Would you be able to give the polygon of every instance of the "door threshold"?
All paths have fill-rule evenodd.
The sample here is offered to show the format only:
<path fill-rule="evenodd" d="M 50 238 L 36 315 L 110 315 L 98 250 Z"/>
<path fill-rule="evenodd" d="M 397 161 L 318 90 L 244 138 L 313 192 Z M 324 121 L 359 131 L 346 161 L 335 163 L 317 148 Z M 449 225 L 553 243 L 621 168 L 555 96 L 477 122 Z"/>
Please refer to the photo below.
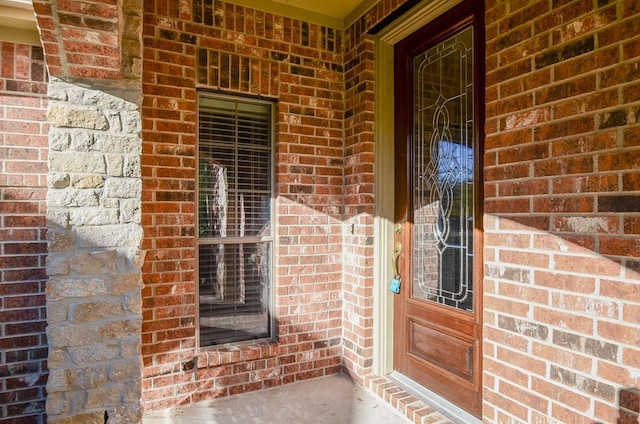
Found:
<path fill-rule="evenodd" d="M 482 420 L 471 414 L 454 404 L 431 391 L 405 376 L 395 371 L 386 376 L 389 380 L 401 387 L 407 392 L 414 396 L 426 404 L 432 407 L 453 422 L 457 424 L 481 424 Z"/>

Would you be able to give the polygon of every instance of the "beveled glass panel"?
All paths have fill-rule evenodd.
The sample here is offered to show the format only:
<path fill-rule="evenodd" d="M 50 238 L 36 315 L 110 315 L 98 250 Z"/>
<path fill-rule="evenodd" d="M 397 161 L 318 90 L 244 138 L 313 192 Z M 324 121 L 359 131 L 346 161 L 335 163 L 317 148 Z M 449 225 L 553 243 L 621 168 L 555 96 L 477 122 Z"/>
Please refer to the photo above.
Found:
<path fill-rule="evenodd" d="M 412 262 L 413 266 L 412 297 L 435 302 L 467 311 L 473 311 L 473 195 L 474 173 L 473 99 L 472 26 L 462 31 L 413 58 L 413 159 L 414 166 L 412 203 L 413 207 L 413 243 Z"/>

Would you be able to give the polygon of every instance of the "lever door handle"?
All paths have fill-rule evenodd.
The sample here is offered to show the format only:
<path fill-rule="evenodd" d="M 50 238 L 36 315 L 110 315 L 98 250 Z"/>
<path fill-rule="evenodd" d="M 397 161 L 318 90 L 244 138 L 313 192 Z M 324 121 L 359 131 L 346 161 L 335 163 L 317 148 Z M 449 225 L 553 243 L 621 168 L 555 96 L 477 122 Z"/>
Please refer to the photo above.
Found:
<path fill-rule="evenodd" d="M 402 246 L 401 242 L 397 242 L 395 245 L 394 252 L 393 250 L 392 264 L 394 276 L 394 278 L 399 280 L 400 276 L 398 266 L 398 259 L 399 257 L 402 253 Z"/>

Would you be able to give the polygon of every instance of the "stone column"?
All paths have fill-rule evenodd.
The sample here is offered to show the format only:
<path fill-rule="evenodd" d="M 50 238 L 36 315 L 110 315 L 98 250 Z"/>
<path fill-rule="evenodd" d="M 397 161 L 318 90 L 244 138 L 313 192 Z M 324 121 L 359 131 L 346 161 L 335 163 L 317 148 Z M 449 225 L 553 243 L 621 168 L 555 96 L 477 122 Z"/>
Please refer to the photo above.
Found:
<path fill-rule="evenodd" d="M 49 423 L 135 423 L 141 421 L 141 301 L 143 253 L 141 249 L 142 233 L 140 208 L 142 188 L 140 165 L 141 146 L 141 116 L 136 104 L 98 90 L 89 89 L 52 78 L 49 87 L 49 109 L 50 137 L 47 212 L 49 255 L 47 265 L 47 303 L 49 356 L 48 363 L 50 370 L 46 408 Z"/>

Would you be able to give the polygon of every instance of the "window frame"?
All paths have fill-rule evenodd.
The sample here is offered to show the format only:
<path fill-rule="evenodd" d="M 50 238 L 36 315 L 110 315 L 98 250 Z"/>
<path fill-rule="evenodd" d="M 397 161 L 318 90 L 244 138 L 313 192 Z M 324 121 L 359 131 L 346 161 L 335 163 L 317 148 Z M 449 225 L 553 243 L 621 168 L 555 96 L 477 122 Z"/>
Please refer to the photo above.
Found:
<path fill-rule="evenodd" d="M 195 252 L 194 256 L 195 264 L 194 274 L 196 310 L 195 318 L 196 322 L 196 351 L 213 350 L 230 346 L 238 346 L 276 341 L 275 294 L 275 259 L 277 250 L 275 232 L 275 212 L 276 182 L 275 173 L 277 168 L 276 163 L 276 102 L 258 97 L 232 95 L 202 90 L 197 90 L 196 109 L 195 182 Z M 269 181 L 270 194 L 269 207 L 269 226 L 270 230 L 268 236 L 234 236 L 200 237 L 200 134 L 201 106 L 203 99 L 210 99 L 238 104 L 250 104 L 268 106 L 270 111 L 269 126 L 270 143 L 268 148 L 270 152 Z M 269 266 L 268 276 L 269 280 L 268 306 L 268 337 L 249 339 L 201 346 L 200 304 L 200 246 L 221 244 L 235 246 L 242 244 L 256 244 L 259 243 L 270 243 L 268 262 Z"/>

